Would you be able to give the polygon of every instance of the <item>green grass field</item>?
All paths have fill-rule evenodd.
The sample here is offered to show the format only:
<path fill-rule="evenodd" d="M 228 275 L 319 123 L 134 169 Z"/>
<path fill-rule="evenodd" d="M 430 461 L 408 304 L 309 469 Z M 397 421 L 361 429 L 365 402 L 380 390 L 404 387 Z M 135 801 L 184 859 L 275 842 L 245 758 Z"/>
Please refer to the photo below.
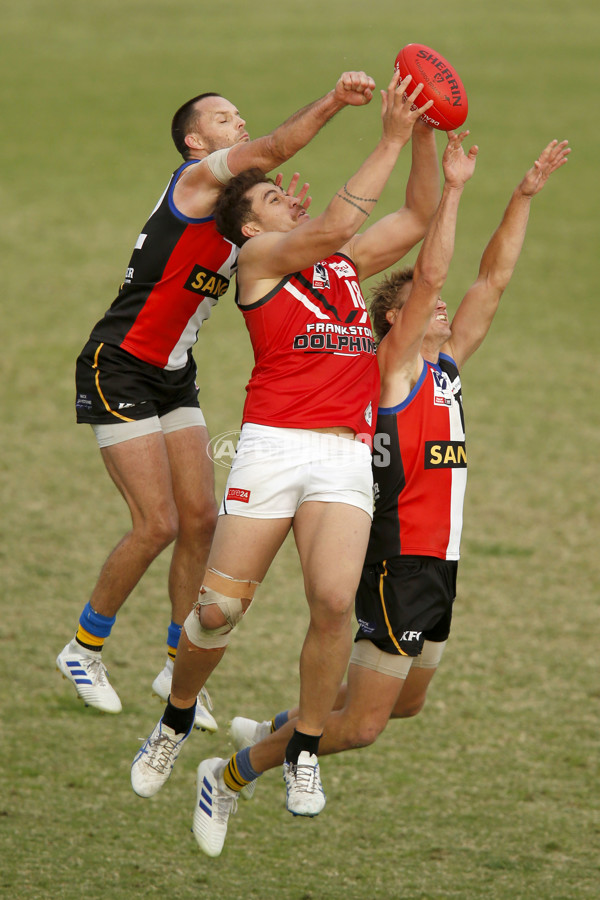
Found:
<path fill-rule="evenodd" d="M 472 0 L 411 6 L 379 0 L 364 4 L 225 0 L 221 5 L 179 0 L 4 0 L 0 33 L 3 138 L 0 144 L 3 338 L 0 371 L 2 397 L 0 674 L 2 681 L 0 816 L 0 894 L 8 900 L 122 900 L 157 897 L 227 900 L 586 900 L 598 897 L 600 874 L 599 732 L 598 407 L 593 388 L 600 378 L 596 276 L 598 249 L 597 81 L 600 16 L 596 0 L 510 0 L 493 6 Z M 550 138 L 569 138 L 574 153 L 534 204 L 525 250 L 488 341 L 463 372 L 471 471 L 453 636 L 421 717 L 391 724 L 374 747 L 322 760 L 328 807 L 316 820 L 294 820 L 285 810 L 280 772 L 265 775 L 252 804 L 241 804 L 220 859 L 201 855 L 190 832 L 196 767 L 203 757 L 230 754 L 226 723 L 237 713 L 263 718 L 294 704 L 298 693 L 297 658 L 307 622 L 294 546 L 286 544 L 210 686 L 221 731 L 191 738 L 166 789 L 149 802 L 135 797 L 128 782 L 131 759 L 163 708 L 149 687 L 165 656 L 167 556 L 156 562 L 121 613 L 104 655 L 125 710 L 119 718 L 86 710 L 54 669 L 55 657 L 71 634 L 109 549 L 129 526 L 125 508 L 104 471 L 91 432 L 74 424 L 74 360 L 95 321 L 113 299 L 138 232 L 177 163 L 169 135 L 170 116 L 181 101 L 203 90 L 219 90 L 238 104 L 255 137 L 331 87 L 344 69 L 363 68 L 384 88 L 399 48 L 412 40 L 434 46 L 457 64 L 470 96 L 469 128 L 480 149 L 477 172 L 462 202 L 455 257 L 445 296 L 452 309 L 475 276 L 480 255 L 517 181 Z M 213 435 L 238 428 L 251 355 L 245 328 L 228 295 L 202 334 L 197 350 L 203 407 Z M 343 111 L 286 170 L 310 179 L 316 212 L 366 155 L 380 133 L 377 98 L 367 109 Z M 379 215 L 401 203 L 408 169 L 404 159 L 379 205 Z"/>

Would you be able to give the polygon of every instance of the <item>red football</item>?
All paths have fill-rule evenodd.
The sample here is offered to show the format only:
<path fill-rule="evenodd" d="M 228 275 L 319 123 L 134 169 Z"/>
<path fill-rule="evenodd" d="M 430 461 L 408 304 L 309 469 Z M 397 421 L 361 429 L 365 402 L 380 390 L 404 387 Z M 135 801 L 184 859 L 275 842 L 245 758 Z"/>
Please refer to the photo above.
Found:
<path fill-rule="evenodd" d="M 455 68 L 441 55 L 427 46 L 416 43 L 407 44 L 398 54 L 395 63 L 395 68 L 399 70 L 402 79 L 410 74 L 413 79 L 408 86 L 408 94 L 412 93 L 418 83 L 422 83 L 424 87 L 416 100 L 419 108 L 430 99 L 435 103 L 422 116 L 423 120 L 433 127 L 445 131 L 457 129 L 466 121 L 468 110 L 468 103 L 465 88 Z"/>

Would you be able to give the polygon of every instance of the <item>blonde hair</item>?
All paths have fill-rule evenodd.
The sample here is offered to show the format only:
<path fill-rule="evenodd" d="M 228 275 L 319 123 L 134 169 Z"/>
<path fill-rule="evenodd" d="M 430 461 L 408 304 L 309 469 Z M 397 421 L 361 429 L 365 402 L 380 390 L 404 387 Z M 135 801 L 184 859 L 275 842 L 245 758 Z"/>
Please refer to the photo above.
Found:
<path fill-rule="evenodd" d="M 412 282 L 414 272 L 413 267 L 405 267 L 386 276 L 372 289 L 370 303 L 370 315 L 377 342 L 379 343 L 387 333 L 392 326 L 385 316 L 390 309 L 401 309 L 408 295 L 401 297 L 405 285 Z"/>

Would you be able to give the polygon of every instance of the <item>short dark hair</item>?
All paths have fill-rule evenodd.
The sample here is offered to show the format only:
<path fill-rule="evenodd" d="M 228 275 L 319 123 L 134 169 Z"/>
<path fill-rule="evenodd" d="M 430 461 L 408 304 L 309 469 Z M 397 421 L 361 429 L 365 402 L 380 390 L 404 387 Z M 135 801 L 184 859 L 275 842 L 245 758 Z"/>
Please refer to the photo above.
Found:
<path fill-rule="evenodd" d="M 195 104 L 204 98 L 221 96 L 221 94 L 214 92 L 205 92 L 185 102 L 176 112 L 173 117 L 171 127 L 171 134 L 177 150 L 183 157 L 186 161 L 190 156 L 190 150 L 185 142 L 185 138 L 193 128 L 196 118 L 197 113 L 195 109 Z"/>
<path fill-rule="evenodd" d="M 247 194 L 250 189 L 259 183 L 267 183 L 274 184 L 273 179 L 269 178 L 258 168 L 252 168 L 242 172 L 233 178 L 224 186 L 217 201 L 214 213 L 217 230 L 230 241 L 240 247 L 246 242 L 247 238 L 241 231 L 243 225 L 251 219 L 252 213 L 252 206 L 251 201 Z"/>
<path fill-rule="evenodd" d="M 404 286 L 412 282 L 414 271 L 412 267 L 405 267 L 386 276 L 374 287 L 371 293 L 370 308 L 370 315 L 377 342 L 380 342 L 390 329 L 391 325 L 385 316 L 390 309 L 401 309 L 407 297 L 401 298 L 401 293 Z"/>

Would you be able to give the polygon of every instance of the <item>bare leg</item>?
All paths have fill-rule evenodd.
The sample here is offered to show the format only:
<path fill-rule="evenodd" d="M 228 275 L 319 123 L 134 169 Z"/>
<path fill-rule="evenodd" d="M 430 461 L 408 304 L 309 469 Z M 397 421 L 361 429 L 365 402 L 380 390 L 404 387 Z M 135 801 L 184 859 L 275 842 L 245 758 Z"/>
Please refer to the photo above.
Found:
<path fill-rule="evenodd" d="M 150 564 L 176 537 L 178 526 L 178 515 L 172 489 L 169 461 L 163 434 L 156 433 L 130 440 L 102 449 L 101 453 L 109 474 L 127 503 L 132 517 L 132 528 L 119 542 L 106 560 L 90 599 L 93 609 L 105 616 L 112 617 L 117 613 Z"/>
<path fill-rule="evenodd" d="M 384 730 L 405 683 L 402 679 L 384 675 L 350 663 L 345 708 L 330 713 L 326 720 L 323 735 L 319 744 L 319 756 L 326 755 L 368 745 Z M 263 772 L 282 763 L 284 759 L 286 747 L 298 720 L 290 717 L 285 725 L 250 749 L 250 762 L 256 772 Z"/>
<path fill-rule="evenodd" d="M 190 642 L 184 627 L 182 630 L 173 669 L 173 675 L 171 685 L 170 701 L 173 706 L 180 708 L 188 708 L 194 705 L 199 692 L 224 655 L 226 647 L 212 650 L 199 649 Z"/>
<path fill-rule="evenodd" d="M 321 756 L 371 744 L 385 728 L 389 719 L 413 717 L 421 711 L 425 703 L 428 688 L 436 671 L 436 667 L 421 668 L 411 667 L 405 679 L 394 678 L 351 663 L 349 667 L 347 684 L 342 685 L 336 698 L 334 710 L 327 719 L 323 737 L 318 748 Z M 300 709 L 289 709 L 288 724 L 296 721 Z"/>
<path fill-rule="evenodd" d="M 333 710 L 340 710 L 345 706 L 348 688 L 347 683 L 343 683 L 339 689 L 333 706 Z M 288 720 L 295 719 L 299 716 L 299 708 L 297 705 L 296 707 L 288 709 Z"/>
<path fill-rule="evenodd" d="M 437 670 L 437 667 L 417 668 L 413 666 L 410 670 L 401 692 L 391 714 L 390 718 L 405 718 L 417 715 L 422 709 L 425 703 L 428 688 Z"/>
<path fill-rule="evenodd" d="M 321 735 L 327 717 L 333 706 L 348 663 L 351 647 L 351 614 L 367 545 L 371 519 L 364 511 L 347 504 L 308 501 L 302 504 L 294 519 L 294 532 L 303 570 L 306 594 L 310 610 L 310 622 L 300 658 L 300 701 L 297 727 L 299 731 L 311 735 Z"/>
<path fill-rule="evenodd" d="M 291 519 L 255 519 L 231 515 L 219 517 L 207 565 L 234 578 L 261 582 L 291 526 Z M 175 660 L 170 701 L 176 707 L 187 708 L 193 704 L 198 693 L 225 653 L 226 647 L 210 650 L 199 649 L 190 642 L 184 627 L 180 641 L 181 649 Z M 201 608 L 201 620 L 204 627 L 213 629 L 227 623 L 219 608 L 212 605 Z M 248 600 L 244 605 L 245 610 L 250 605 Z"/>
<path fill-rule="evenodd" d="M 204 573 L 217 518 L 217 510 L 214 492 L 214 473 L 212 461 L 206 452 L 209 440 L 208 430 L 202 426 L 195 426 L 166 434 L 165 439 L 171 471 L 174 498 L 178 513 L 179 527 L 174 547 L 169 574 L 169 592 L 171 601 L 173 621 L 181 625 L 197 599 Z"/>

